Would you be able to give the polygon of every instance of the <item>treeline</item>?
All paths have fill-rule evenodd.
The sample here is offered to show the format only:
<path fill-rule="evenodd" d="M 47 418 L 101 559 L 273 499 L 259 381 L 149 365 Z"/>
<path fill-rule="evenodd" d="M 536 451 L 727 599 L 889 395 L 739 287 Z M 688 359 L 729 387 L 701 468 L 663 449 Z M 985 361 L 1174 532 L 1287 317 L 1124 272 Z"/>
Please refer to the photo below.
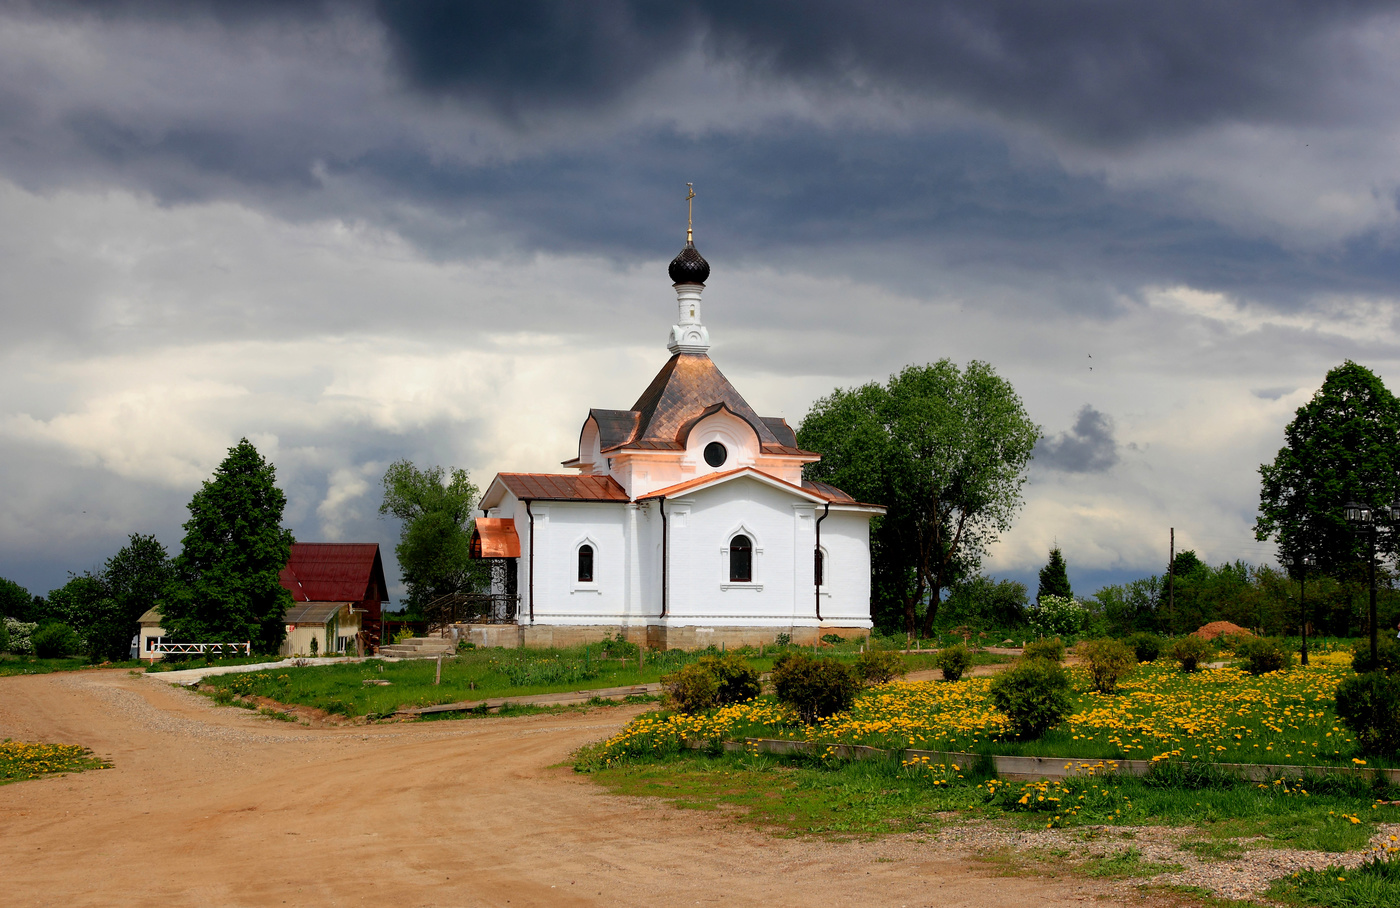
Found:
<path fill-rule="evenodd" d="M 173 558 L 153 536 L 131 535 L 127 545 L 98 569 L 70 575 L 68 582 L 45 597 L 35 596 L 14 582 L 0 578 L 0 609 L 15 637 L 28 641 L 32 626 L 69 629 L 71 643 L 62 648 L 98 659 L 125 659 L 143 613 L 152 608 L 159 610 L 162 628 L 172 639 L 195 643 L 251 643 L 254 653 L 276 653 L 285 635 L 285 616 L 292 597 L 279 583 L 279 573 L 287 564 L 293 540 L 291 532 L 280 525 L 286 497 L 275 485 L 275 469 L 243 438 L 191 499 L 180 551 Z"/>
<path fill-rule="evenodd" d="M 1227 621 L 1269 636 L 1292 636 L 1300 634 L 1305 614 L 1310 634 L 1339 637 L 1366 635 L 1369 582 L 1365 576 L 1308 576 L 1300 603 L 1300 582 L 1271 566 L 1253 566 L 1241 560 L 1210 567 L 1191 551 L 1179 553 L 1170 570 L 1123 584 L 1105 586 L 1090 596 L 1078 598 L 1086 611 L 1080 635 L 1088 637 L 1124 636 L 1141 631 L 1170 635 L 1188 634 L 1213 621 Z M 955 585 L 941 607 L 938 627 L 944 631 L 963 626 L 975 632 L 1024 632 L 1029 629 L 1032 604 L 1025 584 L 979 575 Z M 1381 628 L 1393 628 L 1400 619 L 1400 576 L 1388 569 L 1378 571 L 1378 615 Z"/>

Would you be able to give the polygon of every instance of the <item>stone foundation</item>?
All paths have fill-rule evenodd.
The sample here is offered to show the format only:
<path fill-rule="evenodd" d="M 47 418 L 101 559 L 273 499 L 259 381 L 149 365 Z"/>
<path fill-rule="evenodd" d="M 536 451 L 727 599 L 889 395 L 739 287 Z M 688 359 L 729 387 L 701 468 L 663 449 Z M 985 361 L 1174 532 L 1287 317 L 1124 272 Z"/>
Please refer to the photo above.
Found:
<path fill-rule="evenodd" d="M 842 626 L 765 626 L 676 626 L 658 625 L 638 626 L 608 625 L 454 625 L 452 631 L 454 638 L 468 641 L 478 647 L 517 648 L 521 647 L 562 648 L 614 639 L 620 631 L 627 641 L 640 644 L 655 650 L 695 650 L 714 646 L 728 649 L 746 646 L 775 645 L 780 634 L 788 634 L 791 643 L 809 647 L 822 636 L 833 634 L 849 639 L 869 636 L 869 628 Z"/>

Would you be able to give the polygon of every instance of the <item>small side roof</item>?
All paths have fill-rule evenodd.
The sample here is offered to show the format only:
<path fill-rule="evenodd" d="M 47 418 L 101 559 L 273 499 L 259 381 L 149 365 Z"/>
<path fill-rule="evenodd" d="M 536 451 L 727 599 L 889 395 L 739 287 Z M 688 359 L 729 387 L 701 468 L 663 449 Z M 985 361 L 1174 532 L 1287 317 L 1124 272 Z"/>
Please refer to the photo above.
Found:
<path fill-rule="evenodd" d="M 309 602 L 307 603 L 297 603 L 287 609 L 284 618 L 284 623 L 296 625 L 303 624 L 324 624 L 342 609 L 352 604 L 347 602 Z"/>
<path fill-rule="evenodd" d="M 470 543 L 470 557 L 475 558 L 517 558 L 521 556 L 521 547 L 519 537 L 515 529 L 513 519 L 505 518 L 477 518 L 474 522 L 473 532 Z"/>
<path fill-rule="evenodd" d="M 152 607 L 143 613 L 138 620 L 138 624 L 145 626 L 157 626 L 162 623 L 163 617 L 158 608 Z"/>
<path fill-rule="evenodd" d="M 582 501 L 626 503 L 630 500 L 622 486 L 610 476 L 525 473 L 502 473 L 497 475 L 482 497 L 481 507 L 491 507 L 500 500 L 503 492 L 509 490 L 518 500 L 545 501 Z"/>

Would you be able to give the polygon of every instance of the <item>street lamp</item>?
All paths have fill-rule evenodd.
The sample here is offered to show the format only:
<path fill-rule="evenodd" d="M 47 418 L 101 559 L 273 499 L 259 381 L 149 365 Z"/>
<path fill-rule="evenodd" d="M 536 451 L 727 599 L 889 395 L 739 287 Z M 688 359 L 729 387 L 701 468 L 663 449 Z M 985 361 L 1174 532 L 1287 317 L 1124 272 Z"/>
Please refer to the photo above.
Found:
<path fill-rule="evenodd" d="M 1400 522 L 1400 500 L 1377 510 L 1356 501 L 1350 501 L 1344 507 L 1344 516 L 1355 532 L 1365 532 L 1368 545 L 1369 597 L 1368 617 L 1370 628 L 1370 647 L 1371 665 L 1375 665 L 1378 657 L 1377 596 L 1375 564 L 1376 543 L 1377 533 L 1383 527 L 1393 530 Z"/>
<path fill-rule="evenodd" d="M 1306 572 L 1308 568 L 1315 566 L 1316 562 L 1315 558 L 1309 553 L 1301 556 L 1293 555 L 1285 556 L 1285 565 L 1297 570 L 1300 583 L 1300 615 L 1302 636 L 1301 653 L 1301 664 L 1305 666 L 1309 664 L 1307 640 L 1308 618 L 1305 605 L 1305 586 Z"/>

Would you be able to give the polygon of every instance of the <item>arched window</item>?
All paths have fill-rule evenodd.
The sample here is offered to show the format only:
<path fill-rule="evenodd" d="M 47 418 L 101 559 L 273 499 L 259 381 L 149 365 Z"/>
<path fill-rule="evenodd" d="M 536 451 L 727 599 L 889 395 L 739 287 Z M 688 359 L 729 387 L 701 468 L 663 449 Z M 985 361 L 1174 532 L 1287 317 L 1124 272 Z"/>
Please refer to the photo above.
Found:
<path fill-rule="evenodd" d="M 820 587 L 825 584 L 824 571 L 824 552 L 819 548 L 815 550 L 814 569 L 814 581 L 816 586 Z"/>
<path fill-rule="evenodd" d="M 593 582 L 594 576 L 594 552 L 591 545 L 585 544 L 578 548 L 578 582 Z"/>
<path fill-rule="evenodd" d="M 747 583 L 752 581 L 752 560 L 753 548 L 750 539 L 746 536 L 741 534 L 732 538 L 729 545 L 730 581 Z"/>

